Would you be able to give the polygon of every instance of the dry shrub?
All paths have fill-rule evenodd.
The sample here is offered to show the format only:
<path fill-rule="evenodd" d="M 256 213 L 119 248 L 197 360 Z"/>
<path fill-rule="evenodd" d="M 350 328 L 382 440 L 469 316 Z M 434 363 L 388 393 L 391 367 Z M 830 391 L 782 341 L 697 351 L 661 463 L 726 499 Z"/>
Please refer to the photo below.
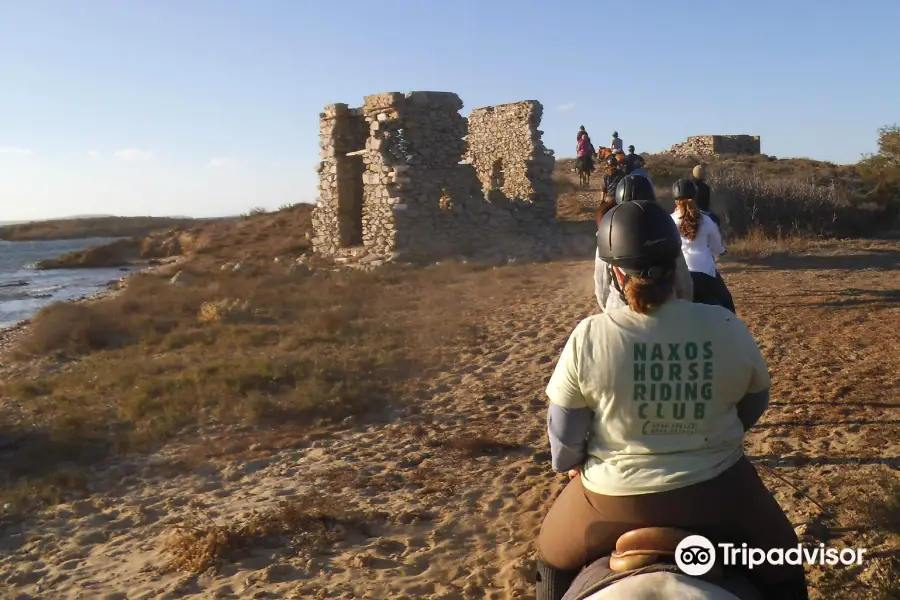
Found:
<path fill-rule="evenodd" d="M 222 525 L 195 518 L 188 524 L 177 527 L 162 549 L 170 556 L 165 566 L 168 570 L 199 574 L 211 569 L 217 571 L 225 561 L 231 561 L 279 537 L 290 536 L 295 550 L 303 549 L 312 550 L 325 548 L 343 540 L 350 531 L 370 537 L 364 515 L 339 508 L 338 503 L 330 502 L 317 495 L 280 502 L 276 508 L 262 512 L 255 512 L 247 519 Z"/>
<path fill-rule="evenodd" d="M 35 508 L 57 504 L 85 496 L 89 490 L 87 480 L 83 474 L 73 469 L 60 469 L 51 472 L 36 480 L 26 479 L 19 479 L 0 488 L 0 524 L 5 520 L 17 520 Z"/>
<path fill-rule="evenodd" d="M 249 303 L 234 299 L 226 299 L 222 300 L 205 302 L 201 305 L 198 317 L 199 322 L 204 323 L 237 323 L 247 321 L 251 313 L 248 304 Z"/>
<path fill-rule="evenodd" d="M 17 350 L 19 355 L 26 357 L 59 354 L 77 355 L 124 346 L 129 342 L 128 330 L 115 318 L 115 314 L 106 312 L 96 306 L 83 303 L 57 303 L 44 308 L 34 317 L 32 327 L 28 335 L 24 337 Z"/>

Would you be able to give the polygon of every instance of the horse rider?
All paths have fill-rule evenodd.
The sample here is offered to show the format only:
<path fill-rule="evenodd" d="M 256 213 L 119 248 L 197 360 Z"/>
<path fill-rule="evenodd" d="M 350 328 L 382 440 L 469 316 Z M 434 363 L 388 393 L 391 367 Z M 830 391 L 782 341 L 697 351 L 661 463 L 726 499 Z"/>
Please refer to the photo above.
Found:
<path fill-rule="evenodd" d="M 640 527 L 674 527 L 705 536 L 715 544 L 729 542 L 763 551 L 796 549 L 800 543 L 792 525 L 744 452 L 745 434 L 768 408 L 771 382 L 766 361 L 746 325 L 723 307 L 692 303 L 674 297 L 675 262 L 683 251 L 679 231 L 669 212 L 656 202 L 630 201 L 614 206 L 601 220 L 597 238 L 600 259 L 610 263 L 627 299 L 628 308 L 588 317 L 576 325 L 563 349 L 545 391 L 549 399 L 547 422 L 552 470 L 571 479 L 546 513 L 537 541 L 536 600 L 560 600 L 584 566 L 613 552 L 620 535 Z M 785 562 L 756 565 L 745 574 L 766 599 L 809 599 L 803 564 Z"/>
<path fill-rule="evenodd" d="M 639 158 L 639 155 L 635 154 L 635 149 L 634 145 L 628 145 L 628 152 L 624 160 L 624 169 L 626 174 L 630 174 L 636 167 L 634 163 L 637 158 Z"/>
<path fill-rule="evenodd" d="M 602 312 L 607 312 L 626 307 L 627 303 L 624 293 L 613 273 L 611 266 L 599 258 L 599 247 L 595 257 L 594 285 L 596 298 Z M 608 205 L 604 203 L 598 212 L 597 219 L 598 227 L 604 215 L 615 205 L 630 201 L 644 201 L 657 202 L 654 184 L 647 178 L 633 173 L 620 180 L 616 188 L 615 203 Z M 676 260 L 676 268 L 674 284 L 674 291 L 677 298 L 693 301 L 693 281 L 684 257 L 680 256 Z"/>
<path fill-rule="evenodd" d="M 607 195 L 614 195 L 619 182 L 625 175 L 624 171 L 620 168 L 617 158 L 614 156 L 609 156 L 606 160 L 607 168 L 607 172 L 604 178 L 604 184 Z"/>
<path fill-rule="evenodd" d="M 720 219 L 715 213 L 711 211 L 711 191 L 709 185 L 705 182 L 707 175 L 705 165 L 696 165 L 692 171 L 692 180 L 697 189 L 696 203 L 701 212 L 709 216 L 718 227 L 721 228 L 721 223 Z"/>
<path fill-rule="evenodd" d="M 610 148 L 614 154 L 622 152 L 623 144 L 622 139 L 618 137 L 618 132 L 614 131 L 612 134 L 612 140 L 610 146 Z"/>
<path fill-rule="evenodd" d="M 595 151 L 588 134 L 584 131 L 584 135 L 581 136 L 578 142 L 577 156 L 582 170 L 588 173 L 593 172 L 594 169 L 593 158 Z"/>
<path fill-rule="evenodd" d="M 644 177 L 650 180 L 649 174 L 645 167 L 645 162 L 642 156 L 635 154 L 632 162 L 634 166 L 630 174 L 635 175 L 639 175 Z"/>
<path fill-rule="evenodd" d="M 720 229 L 709 216 L 701 212 L 696 202 L 697 188 L 690 179 L 680 179 L 673 184 L 672 193 L 677 208 L 671 215 L 681 235 L 682 249 L 694 284 L 694 302 L 722 305 L 734 314 L 735 310 L 732 296 L 720 274 L 715 259 L 726 251 L 722 241 Z"/>

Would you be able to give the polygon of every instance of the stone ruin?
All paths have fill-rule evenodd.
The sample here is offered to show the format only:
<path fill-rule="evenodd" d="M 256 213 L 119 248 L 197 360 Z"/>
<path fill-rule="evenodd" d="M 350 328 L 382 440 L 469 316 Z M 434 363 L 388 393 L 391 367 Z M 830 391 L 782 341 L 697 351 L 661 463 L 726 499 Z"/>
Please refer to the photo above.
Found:
<path fill-rule="evenodd" d="M 330 104 L 320 115 L 319 199 L 313 213 L 314 252 L 343 264 L 378 265 L 389 261 L 422 262 L 457 256 L 512 255 L 541 259 L 560 251 L 556 222 L 557 190 L 552 176 L 555 165 L 554 153 L 543 146 L 539 126 L 544 108 L 536 100 L 475 109 L 467 120 L 459 114 L 464 102 L 454 93 L 419 91 L 403 94 L 395 92 L 366 96 L 362 107 L 350 108 L 345 104 Z"/>
<path fill-rule="evenodd" d="M 671 146 L 665 153 L 683 156 L 706 156 L 731 154 L 736 155 L 761 155 L 761 147 L 760 136 L 740 135 L 712 135 L 710 136 L 691 136 L 684 142 Z"/>

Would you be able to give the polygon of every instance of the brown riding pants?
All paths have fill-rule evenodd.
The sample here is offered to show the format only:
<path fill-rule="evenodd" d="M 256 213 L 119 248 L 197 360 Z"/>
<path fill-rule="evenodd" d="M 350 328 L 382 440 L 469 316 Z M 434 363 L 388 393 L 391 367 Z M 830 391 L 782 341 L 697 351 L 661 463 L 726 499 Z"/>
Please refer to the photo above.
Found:
<path fill-rule="evenodd" d="M 677 527 L 703 535 L 714 542 L 748 543 L 748 547 L 765 550 L 795 548 L 799 542 L 792 525 L 747 458 L 743 457 L 738 463 L 714 479 L 671 491 L 632 496 L 604 496 L 586 490 L 582 485 L 580 474 L 571 481 L 554 503 L 543 522 L 537 544 L 540 561 L 561 570 L 574 571 L 614 551 L 618 537 L 628 531 L 642 527 Z M 759 584 L 774 585 L 802 575 L 804 566 L 763 564 L 756 566 L 746 574 Z"/>

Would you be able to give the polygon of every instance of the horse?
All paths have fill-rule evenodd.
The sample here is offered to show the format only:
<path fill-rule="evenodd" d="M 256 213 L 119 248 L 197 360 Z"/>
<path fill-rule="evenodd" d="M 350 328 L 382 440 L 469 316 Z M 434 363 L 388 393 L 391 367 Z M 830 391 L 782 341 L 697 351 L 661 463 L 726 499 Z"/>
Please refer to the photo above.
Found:
<path fill-rule="evenodd" d="M 697 577 L 684 574 L 674 562 L 669 562 L 676 552 L 678 544 L 692 533 L 679 529 L 664 527 L 648 527 L 632 530 L 620 536 L 616 544 L 616 551 L 591 563 L 580 572 L 564 595 L 563 600 L 735 600 L 763 600 L 763 596 L 741 572 L 714 563 L 706 574 Z"/>
<path fill-rule="evenodd" d="M 575 162 L 576 170 L 579 174 L 580 184 L 581 188 L 589 188 L 590 184 L 590 179 L 591 169 L 589 164 L 590 156 L 587 155 L 577 158 Z"/>

